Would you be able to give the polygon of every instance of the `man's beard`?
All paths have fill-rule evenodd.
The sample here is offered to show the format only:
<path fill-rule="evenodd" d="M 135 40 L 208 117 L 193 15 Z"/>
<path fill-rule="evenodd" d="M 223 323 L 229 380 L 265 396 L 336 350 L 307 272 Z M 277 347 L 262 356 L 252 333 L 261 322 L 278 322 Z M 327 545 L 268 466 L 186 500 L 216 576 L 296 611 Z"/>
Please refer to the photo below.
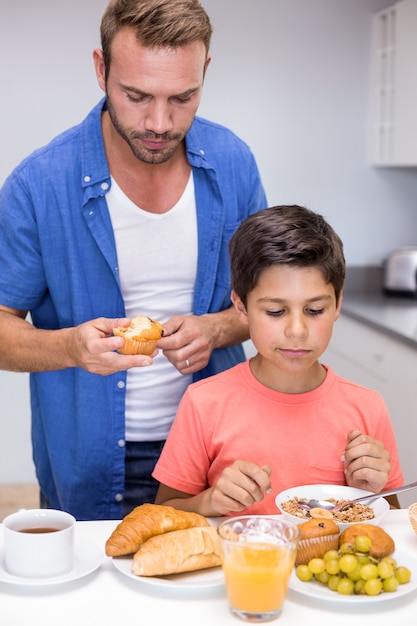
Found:
<path fill-rule="evenodd" d="M 118 119 L 114 109 L 107 97 L 107 107 L 110 118 L 113 125 L 118 134 L 124 139 L 131 149 L 135 157 L 142 162 L 150 164 L 158 164 L 166 162 L 170 159 L 184 138 L 189 128 L 183 133 L 168 134 L 170 133 L 157 134 L 151 131 L 140 133 L 136 131 L 127 131 L 121 124 Z M 135 142 L 136 139 L 146 140 L 159 139 L 172 142 L 169 146 L 164 147 L 159 150 L 150 150 Z"/>

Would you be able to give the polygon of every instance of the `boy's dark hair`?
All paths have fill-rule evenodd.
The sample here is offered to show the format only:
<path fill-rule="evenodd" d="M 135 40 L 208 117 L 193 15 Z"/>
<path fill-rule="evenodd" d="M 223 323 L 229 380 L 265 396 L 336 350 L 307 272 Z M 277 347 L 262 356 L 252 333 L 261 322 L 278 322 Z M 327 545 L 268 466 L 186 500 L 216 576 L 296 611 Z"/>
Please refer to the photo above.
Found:
<path fill-rule="evenodd" d="M 317 267 L 323 274 L 325 281 L 333 285 L 337 304 L 344 284 L 346 268 L 342 242 L 340 238 L 322 216 L 304 207 L 296 205 L 269 207 L 248 217 L 240 226 L 234 234 L 229 245 L 231 263 L 232 287 L 246 307 L 248 293 L 255 288 L 261 272 L 273 265 L 287 265 L 295 267 Z"/>
<path fill-rule="evenodd" d="M 122 28 L 128 27 L 135 29 L 137 41 L 145 47 L 156 48 L 163 47 L 174 48 L 183 46 L 196 41 L 203 41 L 208 55 L 212 32 L 212 27 L 208 15 L 198 0 L 110 0 L 102 19 L 100 31 L 105 70 L 107 80 L 111 59 L 111 46 L 116 35 Z"/>

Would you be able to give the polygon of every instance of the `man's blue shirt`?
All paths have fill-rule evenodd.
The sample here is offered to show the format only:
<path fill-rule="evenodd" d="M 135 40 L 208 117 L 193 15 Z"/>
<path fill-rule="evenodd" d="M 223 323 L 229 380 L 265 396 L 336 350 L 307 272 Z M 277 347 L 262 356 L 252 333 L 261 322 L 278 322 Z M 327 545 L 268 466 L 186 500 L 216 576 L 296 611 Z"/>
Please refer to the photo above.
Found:
<path fill-rule="evenodd" d="M 34 327 L 45 329 L 72 327 L 98 317 L 116 318 L 126 316 L 119 278 L 116 247 L 105 196 L 111 185 L 101 129 L 102 100 L 81 124 L 65 132 L 24 160 L 7 179 L 0 194 L 0 304 L 16 309 L 30 311 Z M 104 377 L 78 368 L 69 369 L 31 374 L 32 443 L 36 473 L 43 493 L 52 506 L 69 511 L 78 519 L 120 519 L 124 484 L 125 393 L 126 371 Z M 193 169 L 198 223 L 198 259 L 193 312 L 198 315 L 220 311 L 230 307 L 230 279 L 228 241 L 238 226 L 248 215 L 268 206 L 254 158 L 248 146 L 226 128 L 197 117 L 186 137 L 187 157 Z M 206 368 L 195 376 L 194 381 L 230 367 L 244 358 L 242 346 L 215 350 Z"/>

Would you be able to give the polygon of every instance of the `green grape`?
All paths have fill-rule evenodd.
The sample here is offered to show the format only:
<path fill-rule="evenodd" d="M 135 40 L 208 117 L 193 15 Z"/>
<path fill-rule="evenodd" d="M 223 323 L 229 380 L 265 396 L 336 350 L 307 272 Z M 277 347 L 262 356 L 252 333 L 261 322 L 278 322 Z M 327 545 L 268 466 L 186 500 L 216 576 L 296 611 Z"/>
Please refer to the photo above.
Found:
<path fill-rule="evenodd" d="M 404 584 L 408 583 L 411 577 L 411 573 L 409 569 L 408 568 L 403 566 L 400 566 L 396 568 L 395 572 L 395 576 L 398 580 L 400 584 Z"/>
<path fill-rule="evenodd" d="M 301 564 L 296 567 L 296 575 L 301 581 L 306 582 L 310 581 L 313 577 L 313 573 L 312 573 L 307 564 Z"/>
<path fill-rule="evenodd" d="M 378 578 L 372 578 L 365 581 L 364 590 L 366 594 L 371 596 L 375 596 L 380 594 L 382 590 L 382 581 Z"/>
<path fill-rule="evenodd" d="M 317 574 L 323 572 L 325 569 L 325 563 L 323 559 L 321 558 L 316 558 L 318 557 L 311 559 L 308 564 L 308 567 L 312 573 L 316 575 Z"/>
<path fill-rule="evenodd" d="M 371 540 L 368 536 L 364 535 L 360 535 L 355 538 L 354 546 L 356 551 L 363 553 L 368 553 L 370 549 L 372 544 Z"/>
<path fill-rule="evenodd" d="M 351 572 L 355 570 L 358 564 L 357 558 L 352 554 L 344 554 L 340 559 L 339 563 L 340 569 L 342 572 L 347 573 Z"/>
<path fill-rule="evenodd" d="M 360 574 L 363 579 L 367 581 L 373 579 L 377 579 L 378 577 L 378 570 L 376 565 L 372 563 L 368 563 L 368 564 L 362 566 Z M 371 594 L 369 595 L 373 595 L 375 594 Z"/>
<path fill-rule="evenodd" d="M 358 563 L 356 567 L 353 571 L 347 573 L 348 578 L 355 582 L 361 579 L 361 565 Z"/>
<path fill-rule="evenodd" d="M 348 578 L 343 577 L 340 581 L 337 587 L 338 594 L 339 593 L 343 595 L 349 595 L 353 594 L 354 590 L 354 585 L 353 581 Z"/>
<path fill-rule="evenodd" d="M 353 554 L 354 552 L 354 546 L 353 544 L 349 542 L 346 542 L 342 544 L 339 549 L 342 555 L 343 554 Z"/>
<path fill-rule="evenodd" d="M 365 593 L 365 589 L 364 589 L 366 581 L 364 579 L 360 578 L 359 580 L 355 582 L 355 594 L 362 595 L 366 594 Z"/>
<path fill-rule="evenodd" d="M 322 583 L 327 585 L 330 577 L 330 575 L 325 569 L 324 571 L 316 574 L 315 575 L 316 580 Z"/>
<path fill-rule="evenodd" d="M 395 592 L 397 589 L 399 585 L 399 581 L 398 580 L 395 576 L 390 576 L 392 577 L 386 578 L 382 581 L 382 587 L 384 592 Z"/>
<path fill-rule="evenodd" d="M 397 566 L 397 562 L 396 559 L 391 556 L 386 557 L 382 558 L 380 562 L 382 563 L 386 563 L 390 564 L 393 567 L 394 571 Z"/>
<path fill-rule="evenodd" d="M 340 563 L 339 559 L 329 559 L 325 561 L 326 570 L 330 575 L 334 575 L 339 573 L 340 569 Z"/>
<path fill-rule="evenodd" d="M 330 560 L 339 560 L 340 556 L 338 550 L 328 550 L 323 557 L 323 560 L 326 562 Z"/>
<path fill-rule="evenodd" d="M 371 560 L 369 556 L 364 554 L 357 554 L 356 557 L 360 565 L 365 565 L 371 562 Z"/>
<path fill-rule="evenodd" d="M 328 588 L 333 591 L 337 591 L 337 590 L 339 583 L 342 579 L 343 578 L 339 575 L 331 575 L 328 582 Z"/>
<path fill-rule="evenodd" d="M 394 573 L 394 569 L 392 565 L 387 561 L 385 561 L 381 560 L 377 565 L 378 574 L 380 578 L 385 579 L 392 577 L 393 577 Z"/>

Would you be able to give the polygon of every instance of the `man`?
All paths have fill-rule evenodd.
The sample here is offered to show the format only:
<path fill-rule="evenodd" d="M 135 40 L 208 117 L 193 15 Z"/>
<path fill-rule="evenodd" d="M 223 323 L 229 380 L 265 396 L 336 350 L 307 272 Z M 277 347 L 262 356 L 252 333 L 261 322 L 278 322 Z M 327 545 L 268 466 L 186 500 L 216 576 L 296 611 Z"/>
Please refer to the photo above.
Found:
<path fill-rule="evenodd" d="M 93 51 L 97 79 L 106 96 L 85 120 L 24 160 L 8 178 L 0 195 L 0 368 L 31 373 L 32 437 L 36 470 L 40 485 L 42 505 L 65 509 L 80 519 L 118 518 L 140 503 L 153 500 L 158 485 L 151 475 L 187 384 L 230 367 L 244 358 L 241 343 L 248 336 L 230 304 L 230 283 L 227 244 L 234 230 L 246 217 L 267 205 L 255 160 L 247 146 L 226 129 L 196 117 L 205 73 L 210 61 L 211 24 L 198 0 L 111 0 L 101 23 L 102 50 Z M 164 323 L 164 336 L 158 343 L 158 357 L 120 355 L 116 351 L 123 340 L 111 334 L 114 327 L 127 324 L 136 314 L 145 314 Z"/>

